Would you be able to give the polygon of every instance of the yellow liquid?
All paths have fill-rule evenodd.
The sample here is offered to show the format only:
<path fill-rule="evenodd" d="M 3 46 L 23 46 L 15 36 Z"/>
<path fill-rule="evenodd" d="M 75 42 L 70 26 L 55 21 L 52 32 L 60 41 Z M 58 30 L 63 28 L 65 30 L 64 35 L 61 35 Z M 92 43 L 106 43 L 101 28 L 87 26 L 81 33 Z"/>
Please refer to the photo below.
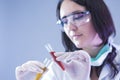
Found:
<path fill-rule="evenodd" d="M 43 73 L 38 73 L 35 78 L 35 80 L 40 80 L 40 79 L 45 71 L 47 71 L 47 68 L 46 67 L 42 69 L 43 71 Z"/>

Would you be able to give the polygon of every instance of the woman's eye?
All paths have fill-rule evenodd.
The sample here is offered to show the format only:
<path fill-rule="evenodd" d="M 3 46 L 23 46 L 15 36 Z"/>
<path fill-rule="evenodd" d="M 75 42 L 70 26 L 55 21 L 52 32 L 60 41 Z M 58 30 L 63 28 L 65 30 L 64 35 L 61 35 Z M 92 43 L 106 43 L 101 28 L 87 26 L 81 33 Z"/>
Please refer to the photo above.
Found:
<path fill-rule="evenodd" d="M 63 24 L 67 24 L 68 22 L 69 21 L 65 18 L 63 18 L 62 21 Z"/>
<path fill-rule="evenodd" d="M 85 16 L 82 14 L 76 14 L 73 16 L 73 20 L 79 20 L 83 18 Z"/>

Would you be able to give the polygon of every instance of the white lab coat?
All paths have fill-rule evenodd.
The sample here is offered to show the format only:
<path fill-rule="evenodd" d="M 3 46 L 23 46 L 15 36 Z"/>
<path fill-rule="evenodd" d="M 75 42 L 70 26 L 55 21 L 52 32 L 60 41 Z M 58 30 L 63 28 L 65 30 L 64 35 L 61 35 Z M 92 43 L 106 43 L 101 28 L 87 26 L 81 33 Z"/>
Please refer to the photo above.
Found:
<path fill-rule="evenodd" d="M 62 69 L 53 61 L 52 61 L 48 68 L 49 69 L 47 73 L 42 76 L 44 77 L 40 80 L 72 80 L 68 74 L 64 71 L 62 71 Z M 105 65 L 101 72 L 99 79 L 100 80 L 120 80 L 120 66 L 118 66 L 119 68 L 119 72 L 115 77 L 114 79 L 110 79 L 111 74 L 110 76 L 111 71 L 110 73 L 110 67 L 107 65 Z M 115 64 L 119 64 L 118 63 L 120 64 L 120 50 L 118 46 L 116 46 L 116 49 L 117 55 L 114 61 Z"/>

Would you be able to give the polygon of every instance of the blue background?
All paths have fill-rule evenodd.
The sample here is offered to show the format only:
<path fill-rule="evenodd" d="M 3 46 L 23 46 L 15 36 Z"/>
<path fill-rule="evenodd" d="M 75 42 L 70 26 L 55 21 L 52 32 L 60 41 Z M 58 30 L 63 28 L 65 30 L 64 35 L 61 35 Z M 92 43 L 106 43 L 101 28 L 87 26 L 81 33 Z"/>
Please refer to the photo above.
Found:
<path fill-rule="evenodd" d="M 56 24 L 56 9 L 57 1 L 59 0 L 0 0 L 0 78 L 3 80 L 16 80 L 15 77 L 15 70 L 16 66 L 20 65 L 29 60 L 36 60 L 43 61 L 45 57 L 51 58 L 44 46 L 46 43 L 50 43 L 56 52 L 57 51 L 64 51 L 64 50 L 61 43 L 61 39 L 59 27 Z M 120 0 L 105 0 L 112 14 L 115 24 L 117 31 L 117 35 L 115 38 L 115 43 L 119 44 L 120 38 L 120 28 L 119 30 L 120 24 L 120 4 L 119 6 Z"/>

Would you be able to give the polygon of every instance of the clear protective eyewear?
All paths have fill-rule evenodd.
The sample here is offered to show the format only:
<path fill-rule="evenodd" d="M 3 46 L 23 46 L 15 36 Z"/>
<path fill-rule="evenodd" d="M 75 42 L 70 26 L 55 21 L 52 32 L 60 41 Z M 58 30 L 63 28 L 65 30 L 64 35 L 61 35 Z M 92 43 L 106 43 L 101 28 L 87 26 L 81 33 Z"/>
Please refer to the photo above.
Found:
<path fill-rule="evenodd" d="M 81 11 L 76 11 L 72 13 L 66 16 L 65 16 L 61 19 L 57 21 L 57 24 L 59 24 L 63 26 L 64 27 L 66 27 L 70 25 L 68 24 L 72 24 L 78 27 L 90 21 L 90 17 L 89 16 L 90 12 L 89 11 L 79 12 Z"/>

